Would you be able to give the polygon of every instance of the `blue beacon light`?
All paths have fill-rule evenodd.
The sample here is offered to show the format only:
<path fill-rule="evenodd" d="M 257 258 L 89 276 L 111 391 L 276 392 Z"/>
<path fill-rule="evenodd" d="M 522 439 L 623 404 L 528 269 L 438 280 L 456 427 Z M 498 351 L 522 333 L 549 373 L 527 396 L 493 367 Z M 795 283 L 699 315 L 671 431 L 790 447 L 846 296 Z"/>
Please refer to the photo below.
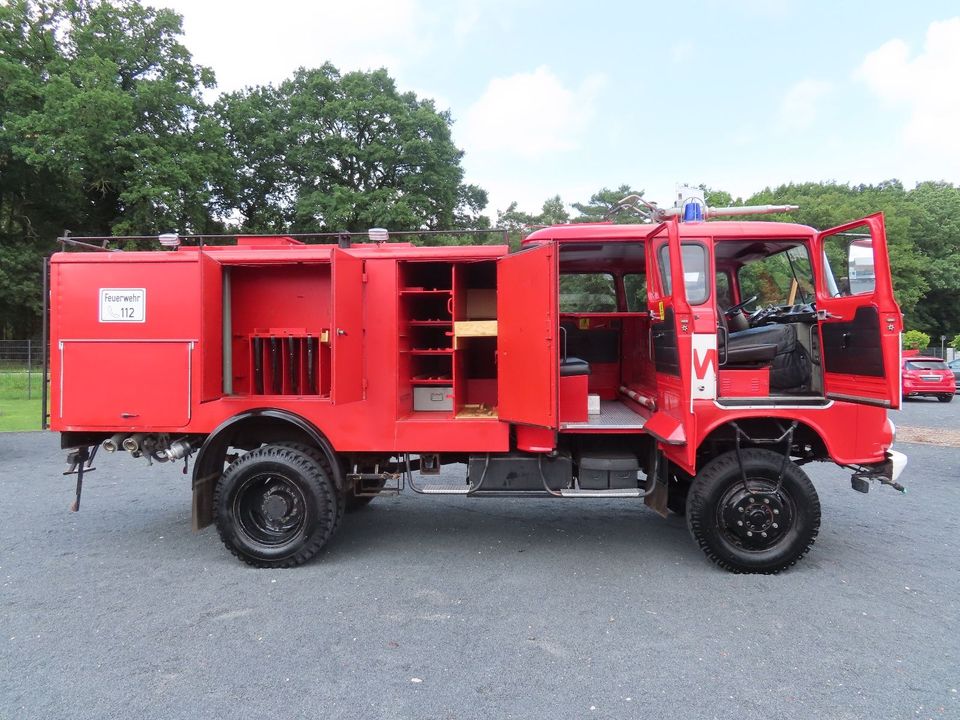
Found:
<path fill-rule="evenodd" d="M 683 212 L 683 218 L 684 222 L 703 222 L 703 213 L 702 206 L 697 201 L 691 201 L 684 205 Z"/>

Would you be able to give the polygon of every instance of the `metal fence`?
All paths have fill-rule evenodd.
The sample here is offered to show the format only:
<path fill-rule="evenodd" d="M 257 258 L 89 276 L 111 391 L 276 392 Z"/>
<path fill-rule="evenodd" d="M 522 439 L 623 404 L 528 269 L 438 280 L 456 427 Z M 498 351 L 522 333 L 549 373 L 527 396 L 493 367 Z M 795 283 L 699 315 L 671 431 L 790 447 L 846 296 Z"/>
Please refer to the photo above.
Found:
<path fill-rule="evenodd" d="M 40 399 L 42 394 L 43 374 L 43 353 L 41 341 L 26 339 L 28 340 L 0 340 L 0 399 Z"/>

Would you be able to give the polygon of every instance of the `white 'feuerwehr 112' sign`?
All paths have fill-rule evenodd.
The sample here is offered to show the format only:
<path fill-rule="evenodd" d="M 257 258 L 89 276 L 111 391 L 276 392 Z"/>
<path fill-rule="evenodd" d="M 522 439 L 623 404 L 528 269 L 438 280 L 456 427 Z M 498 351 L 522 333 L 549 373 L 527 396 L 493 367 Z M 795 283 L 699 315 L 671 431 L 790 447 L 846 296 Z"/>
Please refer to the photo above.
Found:
<path fill-rule="evenodd" d="M 144 288 L 100 288 L 99 322 L 126 322 L 141 323 L 145 321 L 146 292 Z"/>

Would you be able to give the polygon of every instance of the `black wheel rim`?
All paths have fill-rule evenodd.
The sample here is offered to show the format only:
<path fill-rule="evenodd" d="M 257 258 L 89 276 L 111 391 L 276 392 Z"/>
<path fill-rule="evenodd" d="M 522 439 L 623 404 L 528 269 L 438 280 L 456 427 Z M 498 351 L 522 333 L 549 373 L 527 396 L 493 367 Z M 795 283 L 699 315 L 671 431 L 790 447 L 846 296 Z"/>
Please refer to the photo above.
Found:
<path fill-rule="evenodd" d="M 265 472 L 253 475 L 245 480 L 237 490 L 234 501 L 234 513 L 240 530 L 249 538 L 259 544 L 272 547 L 283 546 L 295 540 L 303 531 L 306 521 L 306 496 L 295 481 L 280 472 Z"/>
<path fill-rule="evenodd" d="M 725 491 L 717 507 L 717 525 L 726 541 L 743 550 L 751 552 L 761 552 L 771 549 L 783 540 L 792 528 L 797 515 L 795 502 L 782 486 L 778 490 L 775 482 L 765 478 L 748 478 L 746 487 L 739 479 Z"/>

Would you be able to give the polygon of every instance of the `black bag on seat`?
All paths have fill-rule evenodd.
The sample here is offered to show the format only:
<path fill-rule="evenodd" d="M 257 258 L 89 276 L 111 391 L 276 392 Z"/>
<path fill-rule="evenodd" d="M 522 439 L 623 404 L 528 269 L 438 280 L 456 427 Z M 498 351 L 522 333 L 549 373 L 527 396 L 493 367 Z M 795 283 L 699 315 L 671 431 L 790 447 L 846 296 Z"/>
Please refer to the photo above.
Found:
<path fill-rule="evenodd" d="M 784 390 L 799 389 L 808 381 L 810 374 L 810 362 L 802 346 L 797 340 L 797 333 L 795 324 L 773 324 L 730 333 L 728 342 L 730 365 L 764 363 L 770 356 L 771 345 L 777 347 L 770 364 L 770 389 Z"/>

